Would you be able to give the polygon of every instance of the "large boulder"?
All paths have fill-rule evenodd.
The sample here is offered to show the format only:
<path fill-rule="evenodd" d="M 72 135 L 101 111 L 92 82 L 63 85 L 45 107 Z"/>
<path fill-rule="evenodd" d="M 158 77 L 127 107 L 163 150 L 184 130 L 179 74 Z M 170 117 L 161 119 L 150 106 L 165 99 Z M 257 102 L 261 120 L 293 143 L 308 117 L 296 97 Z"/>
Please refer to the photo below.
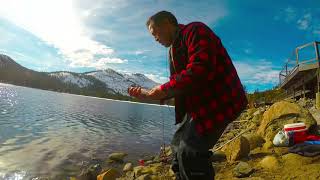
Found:
<path fill-rule="evenodd" d="M 313 127 L 317 125 L 316 121 L 308 111 L 308 110 L 304 109 L 298 105 L 298 104 L 286 101 L 281 101 L 272 105 L 268 110 L 264 112 L 261 122 L 260 126 L 258 128 L 257 133 L 263 136 L 267 141 L 267 139 L 272 141 L 277 132 L 282 129 L 285 124 L 295 123 L 299 122 L 303 122 L 306 124 L 307 128 Z"/>
<path fill-rule="evenodd" d="M 264 169 L 269 170 L 278 170 L 280 166 L 280 164 L 277 158 L 273 156 L 267 156 L 263 158 L 258 164 L 258 166 Z"/>
<path fill-rule="evenodd" d="M 320 164 L 308 164 L 308 165 L 293 167 L 295 168 L 289 168 L 285 169 L 282 175 L 281 179 L 310 179 L 315 180 L 320 178 L 320 173 L 319 168 L 320 170 Z"/>
<path fill-rule="evenodd" d="M 224 149 L 226 156 L 226 157 L 229 162 L 233 162 L 234 161 L 239 160 L 242 158 L 248 157 L 248 155 L 250 151 L 250 145 L 247 139 L 242 136 L 241 137 L 226 145 Z"/>
<path fill-rule="evenodd" d="M 306 157 L 296 154 L 292 153 L 288 153 L 288 154 L 282 156 L 282 158 L 283 162 L 286 167 L 300 167 L 306 165 L 311 164 L 315 162 L 320 163 L 320 157 Z"/>
<path fill-rule="evenodd" d="M 120 152 L 116 152 L 118 153 L 113 153 L 109 155 L 109 160 L 120 162 L 123 162 L 124 156 L 125 158 L 128 154 Z"/>
<path fill-rule="evenodd" d="M 262 146 L 265 142 L 265 140 L 260 135 L 254 134 L 246 134 L 242 136 L 247 139 L 249 143 L 250 147 L 250 150 L 252 150 L 258 147 L 262 147 Z"/>
<path fill-rule="evenodd" d="M 248 177 L 253 171 L 252 167 L 247 163 L 245 162 L 239 162 L 235 168 L 233 170 L 233 175 L 236 177 L 240 177 L 240 178 L 244 177 Z"/>
<path fill-rule="evenodd" d="M 226 159 L 226 154 L 222 151 L 216 151 L 214 152 L 213 153 L 211 157 L 210 158 L 211 163 L 212 162 L 216 162 L 225 161 Z"/>
<path fill-rule="evenodd" d="M 256 129 L 259 125 L 260 127 L 260 125 L 263 115 L 262 111 L 261 113 L 255 114 L 251 120 L 251 122 L 249 123 L 254 124 L 254 126 Z"/>
<path fill-rule="evenodd" d="M 297 154 L 290 153 L 283 156 L 282 155 L 283 167 L 284 167 L 282 175 L 283 179 L 319 179 L 320 175 L 320 170 L 319 172 L 320 166 L 320 158 L 319 156 L 313 157 L 307 157 L 301 156 Z"/>

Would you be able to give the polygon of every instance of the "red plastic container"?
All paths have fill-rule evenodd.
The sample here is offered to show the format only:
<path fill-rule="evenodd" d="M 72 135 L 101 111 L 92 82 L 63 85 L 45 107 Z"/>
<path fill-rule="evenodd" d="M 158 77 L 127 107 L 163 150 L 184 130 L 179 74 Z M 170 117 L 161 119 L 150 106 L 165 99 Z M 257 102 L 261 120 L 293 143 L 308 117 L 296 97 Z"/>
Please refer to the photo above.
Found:
<path fill-rule="evenodd" d="M 294 123 L 292 124 L 288 124 L 284 125 L 284 130 L 287 135 L 290 133 L 288 132 L 294 132 L 293 134 L 293 138 L 294 144 L 301 143 L 305 141 L 307 136 L 307 129 L 305 124 L 303 123 Z"/>

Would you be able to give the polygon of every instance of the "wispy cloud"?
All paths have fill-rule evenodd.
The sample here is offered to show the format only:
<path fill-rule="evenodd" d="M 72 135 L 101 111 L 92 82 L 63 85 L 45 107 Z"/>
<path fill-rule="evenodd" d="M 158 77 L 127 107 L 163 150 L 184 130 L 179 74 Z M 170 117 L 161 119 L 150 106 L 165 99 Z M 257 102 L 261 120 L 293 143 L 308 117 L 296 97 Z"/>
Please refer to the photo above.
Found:
<path fill-rule="evenodd" d="M 310 27 L 312 18 L 310 13 L 307 14 L 305 14 L 302 18 L 298 19 L 297 24 L 299 29 L 304 30 L 310 29 L 308 28 Z"/>
<path fill-rule="evenodd" d="M 119 58 L 114 58 L 104 57 L 106 58 L 102 58 L 91 61 L 90 62 L 80 58 L 76 58 L 76 60 L 72 61 L 70 65 L 70 66 L 74 68 L 75 67 L 90 67 L 98 69 L 106 69 L 108 67 L 107 64 L 121 64 L 126 63 L 129 61 L 125 59 L 124 60 Z M 82 55 L 85 56 L 85 54 Z"/>
<path fill-rule="evenodd" d="M 138 50 L 134 51 L 135 56 L 136 55 L 140 55 L 144 54 L 148 52 L 150 52 L 150 50 Z"/>
<path fill-rule="evenodd" d="M 98 60 L 105 62 L 103 63 L 107 63 L 120 64 L 125 63 L 129 61 L 125 59 L 125 60 L 118 58 L 102 58 Z"/>
<path fill-rule="evenodd" d="M 277 84 L 279 79 L 278 80 L 280 69 L 279 71 L 279 67 L 273 65 L 271 60 L 261 59 L 257 59 L 259 60 L 240 60 L 234 61 L 234 63 L 240 78 L 243 82 L 245 84 L 253 85 L 258 84 Z"/>
<path fill-rule="evenodd" d="M 288 7 L 284 10 L 285 16 L 285 21 L 288 22 L 294 21 L 297 15 L 296 10 L 292 7 Z"/>
<path fill-rule="evenodd" d="M 274 19 L 278 21 L 283 21 L 289 24 L 295 24 L 296 28 L 300 30 L 306 31 L 315 35 L 317 35 L 319 30 L 318 24 L 320 23 L 320 19 L 317 15 L 320 11 L 319 12 L 320 9 L 314 9 L 314 12 L 310 9 L 298 8 L 300 9 L 290 6 L 284 9 L 275 16 Z"/>
<path fill-rule="evenodd" d="M 163 76 L 159 74 L 145 74 L 148 78 L 156 82 L 160 83 L 164 83 L 168 81 L 168 77 Z"/>
<path fill-rule="evenodd" d="M 58 56 L 62 57 L 67 65 L 73 68 L 78 67 L 86 67 L 107 68 L 109 63 L 126 63 L 130 64 L 130 55 L 134 55 L 142 58 L 156 59 L 163 58 L 164 53 L 160 49 L 160 45 L 156 43 L 148 32 L 145 23 L 148 17 L 161 10 L 167 10 L 173 12 L 177 17 L 180 23 L 187 23 L 193 21 L 202 21 L 208 24 L 216 24 L 219 19 L 226 16 L 228 12 L 224 4 L 219 1 L 203 2 L 197 2 L 189 1 L 185 2 L 169 1 L 127 0 L 101 0 L 94 3 L 89 0 L 82 0 L 72 1 L 58 0 L 54 1 L 40 0 L 21 1 L 17 0 L 8 1 L 4 0 L 0 0 L 0 16 L 31 33 L 42 40 L 45 43 L 53 47 L 58 52 Z M 202 9 L 202 11 L 196 13 L 189 13 L 195 9 Z"/>
<path fill-rule="evenodd" d="M 186 2 L 170 1 L 128 0 L 111 1 L 113 0 L 103 0 L 93 3 L 87 0 L 79 0 L 76 4 L 76 8 L 79 13 L 89 11 L 89 15 L 84 18 L 84 24 L 86 24 L 88 31 L 97 41 L 107 43 L 112 47 L 116 49 L 116 54 L 127 54 L 128 51 L 135 52 L 137 53 L 134 55 L 142 55 L 141 49 L 148 48 L 148 51 L 143 51 L 144 53 L 148 53 L 148 57 L 155 57 L 164 56 L 159 51 L 160 45 L 154 41 L 154 40 L 147 30 L 145 23 L 148 17 L 161 10 L 167 10 L 173 12 L 181 23 L 188 23 L 192 21 L 202 21 L 209 24 L 216 24 L 218 20 L 226 16 L 228 12 L 221 1 L 202 2 L 184 1 Z M 195 13 L 190 13 L 195 9 L 201 9 L 202 11 Z"/>
<path fill-rule="evenodd" d="M 295 21 L 297 16 L 297 11 L 294 7 L 288 6 L 290 7 L 287 7 L 274 16 L 274 20 L 280 21 L 278 20 L 283 20 L 287 23 L 289 23 Z"/>
<path fill-rule="evenodd" d="M 151 53 L 153 51 L 146 49 L 136 49 L 138 50 L 129 51 L 125 52 L 127 51 L 123 51 L 123 54 L 125 54 L 137 56 L 142 57 Z"/>

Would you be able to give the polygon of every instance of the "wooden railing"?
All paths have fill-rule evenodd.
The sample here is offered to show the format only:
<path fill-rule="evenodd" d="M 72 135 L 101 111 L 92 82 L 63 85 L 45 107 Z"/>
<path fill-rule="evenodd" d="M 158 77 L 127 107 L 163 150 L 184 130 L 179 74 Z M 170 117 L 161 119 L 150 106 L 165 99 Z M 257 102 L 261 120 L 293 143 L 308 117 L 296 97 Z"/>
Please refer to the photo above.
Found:
<path fill-rule="evenodd" d="M 299 67 L 307 65 L 312 64 L 320 63 L 319 60 L 319 49 L 320 42 L 315 41 L 298 47 L 295 50 L 295 54 L 294 52 L 295 58 L 294 60 L 290 59 L 286 62 L 279 74 L 279 84 L 280 86 L 285 83 L 287 82 L 289 77 L 294 74 L 295 71 L 299 70 Z M 312 46 L 313 46 L 315 55 L 315 58 L 309 59 L 299 59 L 299 51 L 300 51 L 305 48 Z"/>

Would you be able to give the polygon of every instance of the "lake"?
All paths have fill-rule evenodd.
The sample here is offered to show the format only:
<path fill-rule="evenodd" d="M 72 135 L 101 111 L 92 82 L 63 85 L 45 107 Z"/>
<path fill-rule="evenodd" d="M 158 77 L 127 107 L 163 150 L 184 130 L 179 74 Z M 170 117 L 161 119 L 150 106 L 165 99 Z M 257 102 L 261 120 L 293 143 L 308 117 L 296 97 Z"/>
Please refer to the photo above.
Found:
<path fill-rule="evenodd" d="M 126 158 L 135 161 L 143 154 L 153 154 L 158 153 L 163 140 L 163 128 L 165 134 L 164 139 L 167 144 L 170 142 L 176 128 L 174 125 L 174 107 L 134 103 L 97 98 L 68 94 L 23 87 L 0 83 L 0 179 L 29 179 L 33 177 L 44 176 L 53 176 L 59 174 L 64 174 L 69 176 L 76 175 L 80 169 L 94 161 L 101 163 L 105 162 L 109 154 L 113 152 L 125 152 L 129 154 Z"/>

